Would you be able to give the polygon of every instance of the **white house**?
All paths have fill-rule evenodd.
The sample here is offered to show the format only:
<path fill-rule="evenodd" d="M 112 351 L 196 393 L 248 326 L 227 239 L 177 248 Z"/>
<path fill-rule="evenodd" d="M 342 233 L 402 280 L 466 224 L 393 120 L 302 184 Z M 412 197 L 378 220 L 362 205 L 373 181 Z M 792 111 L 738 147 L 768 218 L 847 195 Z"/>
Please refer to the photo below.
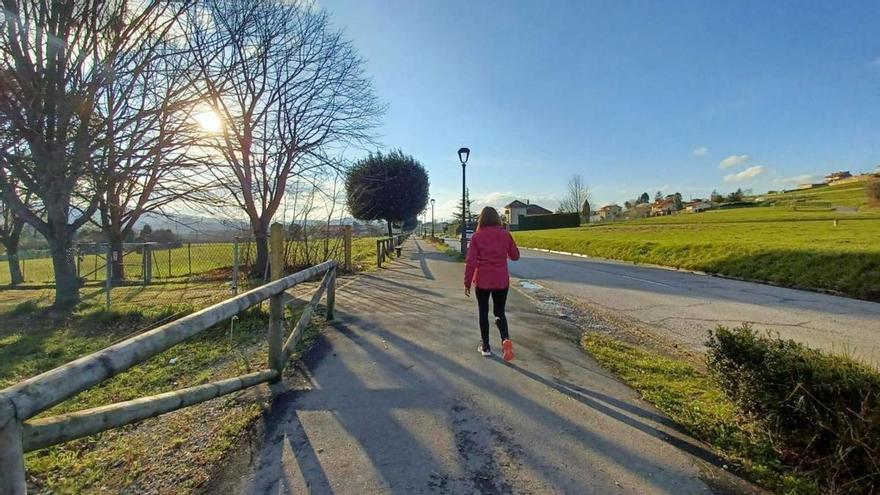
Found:
<path fill-rule="evenodd" d="M 601 207 L 598 211 L 599 221 L 613 221 L 617 219 L 621 214 L 623 210 L 619 205 L 613 203 Z"/>
<path fill-rule="evenodd" d="M 528 200 L 524 203 L 518 200 L 515 200 L 504 207 L 504 215 L 510 230 L 518 230 L 519 226 L 519 218 L 523 216 L 545 215 L 552 214 L 553 212 L 535 204 L 530 204 Z"/>
<path fill-rule="evenodd" d="M 685 211 L 688 213 L 696 213 L 705 211 L 711 209 L 711 203 L 703 200 L 695 200 L 689 202 L 685 204 Z"/>

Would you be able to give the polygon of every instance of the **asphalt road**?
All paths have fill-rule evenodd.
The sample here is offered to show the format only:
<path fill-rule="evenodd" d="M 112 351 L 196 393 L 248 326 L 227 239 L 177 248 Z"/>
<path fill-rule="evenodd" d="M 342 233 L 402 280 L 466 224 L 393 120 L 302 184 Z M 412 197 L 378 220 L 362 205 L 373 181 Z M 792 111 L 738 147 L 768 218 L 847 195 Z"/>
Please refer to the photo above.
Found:
<path fill-rule="evenodd" d="M 816 348 L 847 353 L 875 363 L 880 362 L 880 303 L 870 302 L 806 291 L 789 289 L 704 275 L 595 259 L 553 254 L 523 249 L 520 261 L 510 263 L 511 275 L 529 280 L 567 297 L 582 301 L 634 321 L 650 331 L 694 351 L 701 352 L 709 329 L 719 325 L 734 326 L 748 321 L 757 329 L 771 329 L 784 338 L 794 339 Z"/>
<path fill-rule="evenodd" d="M 246 465 L 226 469 L 226 479 L 214 485 L 216 493 L 353 493 L 477 493 L 688 494 L 711 493 L 724 486 L 730 493 L 749 493 L 749 486 L 724 470 L 704 446 L 686 436 L 626 386 L 603 370 L 575 342 L 581 331 L 555 316 L 542 313 L 539 305 L 517 290 L 511 291 L 509 319 L 518 357 L 512 364 L 479 355 L 475 301 L 462 295 L 462 266 L 423 242 L 408 241 L 402 258 L 377 273 L 364 275 L 340 287 L 337 298 L 337 320 L 303 363 L 307 383 L 294 383 L 274 400 L 259 447 L 242 456 Z M 494 351 L 501 349 L 493 329 Z"/>

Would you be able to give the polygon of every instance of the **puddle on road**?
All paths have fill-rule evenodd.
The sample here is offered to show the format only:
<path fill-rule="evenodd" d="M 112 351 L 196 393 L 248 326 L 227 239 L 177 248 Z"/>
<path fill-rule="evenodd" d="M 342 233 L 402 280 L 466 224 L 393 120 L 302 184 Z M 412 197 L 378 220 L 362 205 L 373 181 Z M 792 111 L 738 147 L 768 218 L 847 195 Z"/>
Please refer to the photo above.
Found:
<path fill-rule="evenodd" d="M 544 287 L 537 284 L 535 284 L 527 280 L 522 280 L 518 283 L 520 283 L 521 287 L 527 290 L 536 291 L 545 289 L 544 288 Z"/>

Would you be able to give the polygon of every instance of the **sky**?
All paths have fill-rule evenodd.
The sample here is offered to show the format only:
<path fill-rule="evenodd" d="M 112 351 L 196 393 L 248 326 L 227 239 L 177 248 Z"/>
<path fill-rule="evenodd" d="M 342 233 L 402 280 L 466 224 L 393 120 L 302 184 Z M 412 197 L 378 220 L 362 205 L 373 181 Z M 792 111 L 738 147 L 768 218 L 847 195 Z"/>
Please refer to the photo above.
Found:
<path fill-rule="evenodd" d="M 591 189 L 594 208 L 613 201 L 621 204 L 644 192 L 683 193 L 684 199 L 743 188 L 760 192 L 794 186 L 836 170 L 873 171 L 880 161 L 880 1 L 657 1 L 317 0 L 359 51 L 379 97 L 390 106 L 378 137 L 384 149 L 399 148 L 417 158 L 428 170 L 438 220 L 449 216 L 461 195 L 461 168 L 455 152 L 464 145 L 471 149 L 466 178 L 475 204 L 501 206 L 517 198 L 555 209 L 572 174 L 581 174 Z"/>

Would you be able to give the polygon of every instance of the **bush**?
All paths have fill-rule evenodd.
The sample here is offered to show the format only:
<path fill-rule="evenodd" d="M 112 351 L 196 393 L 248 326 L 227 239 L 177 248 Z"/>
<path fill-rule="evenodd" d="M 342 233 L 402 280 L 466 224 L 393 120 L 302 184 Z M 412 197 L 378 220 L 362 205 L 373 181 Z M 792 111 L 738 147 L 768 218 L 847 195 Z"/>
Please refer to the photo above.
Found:
<path fill-rule="evenodd" d="M 537 215 L 529 216 L 520 216 L 519 221 L 518 230 L 523 231 L 530 230 L 553 229 L 557 228 L 580 227 L 580 213 L 562 213 L 560 214 Z"/>
<path fill-rule="evenodd" d="M 873 206 L 880 206 L 880 180 L 875 180 L 866 185 L 866 193 L 868 197 L 869 204 Z"/>
<path fill-rule="evenodd" d="M 742 328 L 728 329 L 720 326 L 709 336 L 707 357 L 709 367 L 728 396 L 763 428 L 785 464 L 796 471 L 814 477 L 825 491 L 832 493 L 875 493 L 880 491 L 880 395 L 880 374 L 874 369 L 848 358 L 826 354 L 806 347 L 798 342 L 759 335 L 745 324 Z"/>

